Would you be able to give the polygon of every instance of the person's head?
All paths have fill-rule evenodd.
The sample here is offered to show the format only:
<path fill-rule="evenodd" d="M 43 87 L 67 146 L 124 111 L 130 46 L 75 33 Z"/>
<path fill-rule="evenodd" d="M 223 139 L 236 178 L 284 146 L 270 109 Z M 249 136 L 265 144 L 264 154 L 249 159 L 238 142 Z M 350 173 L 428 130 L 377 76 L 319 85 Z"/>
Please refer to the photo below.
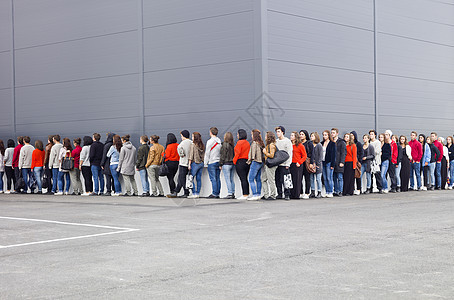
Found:
<path fill-rule="evenodd" d="M 447 136 L 446 141 L 447 141 L 447 145 L 449 145 L 449 146 L 453 144 L 453 137 L 451 136 Z"/>
<path fill-rule="evenodd" d="M 147 144 L 149 140 L 147 135 L 143 135 L 142 137 L 141 135 L 140 142 L 142 144 Z"/>
<path fill-rule="evenodd" d="M 15 147 L 15 143 L 14 140 L 10 139 L 8 139 L 7 144 L 7 148 L 13 148 Z"/>
<path fill-rule="evenodd" d="M 53 139 L 54 145 L 56 143 L 60 143 L 60 139 L 61 139 L 60 135 L 56 134 L 57 135 L 53 135 Z"/>
<path fill-rule="evenodd" d="M 432 140 L 431 136 L 428 136 L 426 139 L 426 143 L 428 144 L 432 144 Z"/>
<path fill-rule="evenodd" d="M 113 136 L 113 146 L 115 146 L 115 148 L 116 148 L 118 152 L 120 152 L 122 145 L 121 137 L 117 134 Z"/>
<path fill-rule="evenodd" d="M 252 132 L 252 141 L 257 143 L 262 147 L 264 147 L 264 143 L 261 136 L 261 132 L 257 129 L 253 129 Z"/>
<path fill-rule="evenodd" d="M 31 140 L 29 136 L 24 136 L 23 138 L 23 142 L 27 144 L 31 144 L 30 143 Z"/>
<path fill-rule="evenodd" d="M 218 134 L 218 129 L 215 127 L 211 127 L 210 130 L 210 137 L 217 136 Z"/>
<path fill-rule="evenodd" d="M 388 140 L 390 143 L 391 139 L 392 135 L 393 135 L 392 131 L 388 129 L 388 130 L 385 131 L 385 140 Z"/>
<path fill-rule="evenodd" d="M 166 146 L 174 143 L 178 143 L 177 142 L 176 136 L 172 133 L 168 133 L 167 136 Z"/>
<path fill-rule="evenodd" d="M 345 133 L 343 138 L 346 143 L 348 144 L 350 139 L 350 133 Z"/>
<path fill-rule="evenodd" d="M 53 139 L 53 135 L 49 135 L 48 138 L 48 143 L 53 145 L 54 144 Z"/>
<path fill-rule="evenodd" d="M 63 141 L 63 147 L 67 150 L 72 151 L 72 147 L 71 142 L 69 138 L 64 138 Z"/>
<path fill-rule="evenodd" d="M 99 142 L 101 137 L 102 136 L 98 133 L 94 133 L 93 136 L 93 140 L 97 142 Z"/>
<path fill-rule="evenodd" d="M 322 134 L 323 138 L 323 142 L 328 141 L 326 140 L 332 141 L 332 137 L 330 131 L 328 130 L 324 130 Z"/>
<path fill-rule="evenodd" d="M 190 134 L 188 130 L 182 130 L 180 133 L 181 139 L 184 140 L 189 139 Z"/>
<path fill-rule="evenodd" d="M 376 138 L 377 134 L 375 130 L 371 129 L 370 131 L 369 129 L 369 136 L 371 141 L 374 141 Z"/>
<path fill-rule="evenodd" d="M 331 131 L 331 136 L 333 140 L 336 140 L 338 138 L 339 132 L 338 128 L 332 128 Z"/>
<path fill-rule="evenodd" d="M 83 145 L 86 146 L 90 146 L 93 142 L 93 141 L 92 137 L 88 136 L 84 136 L 83 139 Z"/>
<path fill-rule="evenodd" d="M 348 141 L 346 141 L 347 145 L 354 145 L 355 143 L 355 138 L 354 134 L 350 133 L 348 135 Z"/>
<path fill-rule="evenodd" d="M 275 132 L 269 131 L 267 131 L 266 136 L 266 144 L 268 145 L 272 143 L 275 143 L 276 141 L 276 137 L 274 133 Z"/>
<path fill-rule="evenodd" d="M 278 139 L 282 139 L 285 135 L 285 128 L 283 126 L 279 126 L 275 128 L 275 131 Z"/>
<path fill-rule="evenodd" d="M 3 156 L 5 153 L 5 149 L 3 141 L 4 140 L 0 140 L 0 152 Z"/>
<path fill-rule="evenodd" d="M 43 149 L 43 142 L 40 140 L 36 140 L 34 145 L 36 149 L 37 149 L 42 151 Z"/>
<path fill-rule="evenodd" d="M 193 142 L 193 144 L 197 146 L 199 149 L 204 150 L 204 145 L 201 136 L 202 135 L 198 132 L 193 132 L 192 136 Z"/>
<path fill-rule="evenodd" d="M 301 144 L 301 139 L 297 131 L 292 131 L 290 138 L 293 144 L 297 146 L 300 144 Z"/>
<path fill-rule="evenodd" d="M 234 141 L 233 134 L 230 132 L 226 132 L 224 135 L 224 142 L 226 142 L 231 145 L 234 146 Z"/>
<path fill-rule="evenodd" d="M 81 138 L 77 137 L 79 138 L 75 138 L 73 141 L 73 143 L 75 147 L 80 146 L 81 142 Z"/>
<path fill-rule="evenodd" d="M 379 141 L 382 143 L 386 142 L 385 141 L 385 134 L 381 133 L 380 135 L 379 133 Z"/>
<path fill-rule="evenodd" d="M 364 134 L 363 136 L 363 140 L 364 144 L 368 145 L 367 144 L 370 142 L 370 136 L 368 134 Z"/>
<path fill-rule="evenodd" d="M 123 143 L 129 142 L 130 140 L 130 136 L 131 135 L 127 134 L 123 136 L 122 135 L 121 139 Z"/>
<path fill-rule="evenodd" d="M 18 138 L 17 136 L 17 143 L 21 145 L 24 145 L 23 136 L 19 136 Z"/>
<path fill-rule="evenodd" d="M 160 138 L 158 135 L 151 135 L 150 138 L 150 142 L 153 144 L 158 144 L 158 142 Z"/>
<path fill-rule="evenodd" d="M 431 135 L 432 141 L 434 141 L 438 139 L 438 136 L 436 132 L 432 132 Z"/>
<path fill-rule="evenodd" d="M 320 137 L 318 133 L 319 132 L 312 132 L 310 136 L 310 138 L 313 143 L 313 144 L 317 144 L 320 143 Z"/>
<path fill-rule="evenodd" d="M 401 146 L 405 146 L 408 145 L 408 141 L 406 136 L 402 135 L 399 137 L 399 142 Z"/>
<path fill-rule="evenodd" d="M 243 129 L 239 129 L 237 133 L 237 136 L 239 140 L 246 140 L 247 138 L 247 132 Z"/>
<path fill-rule="evenodd" d="M 412 131 L 411 134 L 411 140 L 413 141 L 417 139 L 418 135 L 416 131 Z"/>
<path fill-rule="evenodd" d="M 438 136 L 438 140 L 443 146 L 445 143 L 445 139 L 444 138 L 440 136 L 439 138 Z"/>
<path fill-rule="evenodd" d="M 426 136 L 424 134 L 420 134 L 418 138 L 419 142 L 422 144 L 426 143 Z"/>
<path fill-rule="evenodd" d="M 310 139 L 309 132 L 308 134 L 307 130 L 300 130 L 299 134 L 300 136 L 301 141 L 304 143 L 308 140 Z"/>
<path fill-rule="evenodd" d="M 392 135 L 391 139 L 395 142 L 398 143 L 399 143 L 399 137 L 396 135 Z"/>

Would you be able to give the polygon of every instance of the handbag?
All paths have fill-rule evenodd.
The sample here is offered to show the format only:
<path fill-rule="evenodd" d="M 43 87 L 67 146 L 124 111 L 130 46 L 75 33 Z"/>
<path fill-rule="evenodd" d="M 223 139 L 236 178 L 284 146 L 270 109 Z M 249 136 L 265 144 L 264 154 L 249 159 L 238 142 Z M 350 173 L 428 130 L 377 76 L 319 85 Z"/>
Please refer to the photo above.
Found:
<path fill-rule="evenodd" d="M 379 172 L 380 170 L 380 166 L 375 162 L 377 161 L 373 160 L 371 162 L 371 173 L 373 173 L 374 174 Z"/>
<path fill-rule="evenodd" d="M 170 174 L 169 169 L 166 163 L 165 162 L 165 153 L 163 159 L 163 160 L 161 165 L 159 169 L 158 175 L 161 176 L 168 176 Z"/>
<path fill-rule="evenodd" d="M 362 167 L 360 162 L 358 160 L 356 165 L 355 172 L 355 178 L 361 178 L 361 167 Z"/>
<path fill-rule="evenodd" d="M 293 188 L 293 184 L 291 174 L 288 174 L 284 175 L 284 188 L 287 189 L 291 189 Z"/>
<path fill-rule="evenodd" d="M 48 189 L 48 180 L 47 180 L 48 178 L 46 173 L 45 171 L 43 176 L 42 183 L 42 188 L 47 189 Z"/>
<path fill-rule="evenodd" d="M 193 187 L 193 175 L 189 174 L 186 177 L 186 188 L 188 189 L 192 189 Z"/>
<path fill-rule="evenodd" d="M 68 154 L 64 157 L 61 163 L 61 169 L 66 171 L 70 171 L 74 169 L 74 159 L 69 151 L 67 151 L 67 153 L 69 152 L 69 157 Z"/>
<path fill-rule="evenodd" d="M 316 165 L 314 164 L 315 165 L 310 164 L 310 158 L 308 157 L 305 162 L 305 164 L 306 168 L 309 173 L 316 173 Z"/>
<path fill-rule="evenodd" d="M 266 165 L 270 168 L 275 167 L 273 166 L 278 166 L 289 159 L 289 155 L 286 151 L 280 150 L 276 147 L 276 150 L 273 158 L 268 158 L 266 161 Z"/>

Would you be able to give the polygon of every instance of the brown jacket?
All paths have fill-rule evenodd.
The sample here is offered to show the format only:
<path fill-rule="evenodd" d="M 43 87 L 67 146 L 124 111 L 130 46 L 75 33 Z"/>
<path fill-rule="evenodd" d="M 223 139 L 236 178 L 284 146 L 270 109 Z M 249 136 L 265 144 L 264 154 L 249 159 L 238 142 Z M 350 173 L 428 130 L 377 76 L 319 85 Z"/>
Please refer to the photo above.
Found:
<path fill-rule="evenodd" d="M 265 147 L 265 153 L 264 151 L 265 160 L 265 162 L 267 158 L 274 158 L 274 157 L 276 151 L 276 147 L 275 143 L 271 143 Z"/>
<path fill-rule="evenodd" d="M 47 166 L 49 162 L 49 160 L 51 149 L 53 145 L 52 143 L 48 143 L 45 148 L 45 155 L 44 162 L 44 166 Z"/>
<path fill-rule="evenodd" d="M 263 161 L 263 149 L 257 142 L 253 141 L 251 145 L 250 150 L 248 155 L 248 159 L 247 163 L 249 164 L 253 162 L 251 161 L 257 161 L 255 162 L 262 163 Z"/>
<path fill-rule="evenodd" d="M 151 165 L 161 165 L 163 157 L 162 155 L 164 151 L 164 147 L 162 145 L 158 144 L 153 144 L 150 149 L 148 153 L 147 161 L 145 167 L 147 168 Z"/>
<path fill-rule="evenodd" d="M 200 149 L 199 147 L 194 144 L 191 144 L 189 155 L 189 161 L 199 164 L 204 162 L 204 155 L 205 151 Z"/>

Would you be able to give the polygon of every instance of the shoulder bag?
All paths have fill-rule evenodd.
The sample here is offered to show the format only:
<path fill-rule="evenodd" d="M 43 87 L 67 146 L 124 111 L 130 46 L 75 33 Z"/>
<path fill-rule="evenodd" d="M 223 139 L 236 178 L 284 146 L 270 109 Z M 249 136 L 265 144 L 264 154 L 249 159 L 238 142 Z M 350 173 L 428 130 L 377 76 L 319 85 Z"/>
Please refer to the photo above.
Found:
<path fill-rule="evenodd" d="M 63 159 L 61 163 L 61 169 L 66 171 L 70 171 L 74 169 L 74 159 L 71 155 L 71 153 L 72 152 L 67 151 L 67 153 Z M 69 156 L 68 157 L 68 152 L 69 152 Z"/>
<path fill-rule="evenodd" d="M 159 173 L 158 171 L 159 176 L 166 176 L 170 174 L 169 169 L 166 163 L 165 162 L 165 154 L 164 152 L 164 156 L 163 158 L 161 166 L 160 164 Z"/>

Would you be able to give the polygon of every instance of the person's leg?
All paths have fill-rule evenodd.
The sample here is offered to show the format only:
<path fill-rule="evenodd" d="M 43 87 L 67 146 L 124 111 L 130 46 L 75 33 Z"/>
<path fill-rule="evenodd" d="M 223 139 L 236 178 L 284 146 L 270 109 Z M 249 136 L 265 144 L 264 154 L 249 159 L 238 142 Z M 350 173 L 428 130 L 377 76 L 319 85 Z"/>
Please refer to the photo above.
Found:
<path fill-rule="evenodd" d="M 276 186 L 278 195 L 277 196 L 278 198 L 283 197 L 283 192 L 282 188 L 283 184 L 283 180 L 282 167 L 278 166 L 277 167 L 275 177 Z"/>
<path fill-rule="evenodd" d="M 0 172 L 0 192 L 3 192 L 4 190 L 4 182 L 3 178 L 4 176 L 4 172 Z"/>
<path fill-rule="evenodd" d="M 78 169 L 76 169 L 76 173 L 74 174 L 76 174 L 75 178 L 76 182 L 75 184 L 77 192 L 75 193 L 80 194 L 82 194 L 83 193 L 82 184 L 80 177 L 80 170 Z"/>
<path fill-rule="evenodd" d="M 146 194 L 149 193 L 149 186 L 148 177 L 146 169 L 141 169 L 143 170 L 139 170 L 139 173 L 141 181 L 143 192 L 144 193 Z"/>
<path fill-rule="evenodd" d="M 33 171 L 35 171 L 34 172 L 38 187 L 38 191 L 41 192 L 42 192 L 42 174 L 43 168 L 41 167 L 35 167 Z"/>
<path fill-rule="evenodd" d="M 384 190 L 387 190 L 388 188 L 387 178 L 386 178 L 389 165 L 389 160 L 385 160 L 387 161 L 382 162 L 381 168 L 382 180 L 382 185 Z"/>
<path fill-rule="evenodd" d="M 299 198 L 299 190 L 296 189 L 301 187 L 298 186 L 298 188 L 296 184 L 297 180 L 297 170 L 296 163 L 291 163 L 289 170 L 290 172 L 293 184 L 293 187 L 290 192 L 290 196 L 292 199 L 296 199 Z"/>
<path fill-rule="evenodd" d="M 196 195 L 200 195 L 201 188 L 202 184 L 201 178 L 202 178 L 203 167 L 203 163 L 201 163 L 197 165 L 196 168 L 197 171 L 195 176 L 197 181 L 197 184 Z"/>
<path fill-rule="evenodd" d="M 435 176 L 436 162 L 432 162 L 434 163 L 430 163 L 429 172 L 430 170 L 430 179 L 431 183 L 430 181 L 431 188 L 434 188 L 435 186 Z"/>
<path fill-rule="evenodd" d="M 216 162 L 218 163 L 214 163 L 217 165 L 216 170 L 216 177 L 217 183 L 216 196 L 220 197 L 221 182 L 220 177 L 221 171 L 219 167 L 219 162 Z"/>
<path fill-rule="evenodd" d="M 410 164 L 410 176 L 409 180 L 410 190 L 413 189 L 414 189 L 414 181 L 415 173 L 417 173 L 416 168 L 416 163 L 414 162 Z"/>
<path fill-rule="evenodd" d="M 105 179 L 106 193 L 107 194 L 111 194 L 112 190 L 112 179 L 111 181 L 112 177 L 111 174 L 104 174 Z M 103 175 L 101 174 L 100 176 L 102 177 Z"/>
<path fill-rule="evenodd" d="M 119 175 L 116 170 L 116 167 L 117 169 L 118 165 L 110 165 L 110 169 L 114 182 L 115 193 L 118 194 L 122 193 L 121 192 L 121 185 L 119 179 Z"/>
<path fill-rule="evenodd" d="M 393 166 L 395 166 L 395 172 L 396 170 L 395 174 L 396 182 L 397 187 L 401 188 L 401 180 L 400 175 L 401 167 L 401 163 L 398 164 Z"/>
<path fill-rule="evenodd" d="M 265 164 L 264 167 L 264 171 L 261 178 L 262 186 L 263 196 L 265 199 L 269 197 L 270 197 L 270 191 L 268 179 L 269 167 L 268 168 Z"/>
<path fill-rule="evenodd" d="M 310 192 L 311 187 L 310 184 L 310 174 L 306 167 L 305 163 L 303 163 L 303 174 L 305 186 L 304 188 L 304 192 L 301 193 L 308 195 Z"/>
<path fill-rule="evenodd" d="M 65 189 L 66 193 L 69 193 L 70 188 L 71 184 L 70 176 L 69 172 L 66 172 L 65 175 Z"/>
<path fill-rule="evenodd" d="M 25 168 L 23 168 L 21 169 L 22 173 L 22 177 L 24 181 L 25 185 L 24 190 L 26 192 L 28 192 L 29 182 L 27 169 Z"/>
<path fill-rule="evenodd" d="M 92 165 L 91 168 L 93 178 L 94 186 L 94 193 L 97 194 L 99 193 L 99 188 L 100 188 L 99 184 L 99 180 L 98 178 L 99 176 L 97 166 Z"/>
<path fill-rule="evenodd" d="M 184 191 L 184 194 L 187 195 L 186 190 L 186 186 L 185 188 L 186 182 L 186 177 L 188 172 L 188 168 L 184 166 L 179 165 L 178 170 L 177 184 L 175 189 L 175 193 L 178 194 L 183 187 Z"/>
<path fill-rule="evenodd" d="M 258 163 L 259 167 L 257 172 L 256 179 L 255 177 L 257 191 L 256 196 L 261 196 L 262 192 L 262 180 L 261 182 L 262 168 L 263 164 L 262 163 Z"/>
<path fill-rule="evenodd" d="M 125 195 L 132 195 L 133 192 L 132 191 L 130 179 L 131 181 L 131 179 L 129 175 L 122 174 L 124 182 L 125 189 L 124 194 Z"/>
<path fill-rule="evenodd" d="M 99 184 L 99 193 L 102 194 L 104 193 L 105 182 L 104 181 L 104 177 L 102 173 L 102 170 L 100 166 L 97 166 L 99 182 L 100 186 Z"/>
<path fill-rule="evenodd" d="M 7 166 L 5 169 L 7 180 L 7 191 L 11 191 L 13 185 L 12 184 L 13 182 L 14 174 L 12 167 Z"/>
<path fill-rule="evenodd" d="M 339 185 L 338 174 L 340 173 L 336 172 L 333 172 L 333 181 L 334 193 L 337 194 L 339 193 Z"/>
<path fill-rule="evenodd" d="M 239 161 L 238 159 L 236 166 L 236 170 L 241 182 L 242 191 L 242 195 L 245 196 L 249 194 L 249 186 L 248 177 L 249 169 L 249 165 L 247 164 L 245 159 L 240 159 Z"/>
<path fill-rule="evenodd" d="M 321 176 L 322 178 L 322 173 L 320 173 L 316 174 L 317 189 L 318 193 L 321 193 L 322 189 L 322 183 Z"/>
<path fill-rule="evenodd" d="M 133 195 L 136 196 L 138 195 L 138 190 L 134 175 L 130 175 L 130 182 Z"/>
<path fill-rule="evenodd" d="M 284 182 L 284 176 L 289 175 L 290 173 L 289 169 L 286 167 L 281 167 L 283 168 L 281 173 L 281 177 L 280 179 L 283 184 Z M 286 198 L 290 198 L 290 189 L 284 187 L 284 197 Z"/>
<path fill-rule="evenodd" d="M 52 178 L 53 183 L 52 188 L 52 193 L 56 193 L 57 192 L 58 178 L 59 171 L 58 168 L 52 168 L 52 176 L 53 180 Z"/>
<path fill-rule="evenodd" d="M 234 189 L 232 186 L 232 180 L 231 176 L 232 176 L 233 165 L 223 165 L 222 168 L 222 173 L 223 171 L 225 181 L 227 186 L 228 194 L 229 195 L 234 195 Z"/>
<path fill-rule="evenodd" d="M 255 196 L 257 193 L 257 188 L 255 180 L 257 173 L 259 169 L 258 164 L 257 162 L 253 161 L 251 164 L 251 165 L 248 177 L 249 184 L 252 192 L 252 196 Z"/>
<path fill-rule="evenodd" d="M 212 193 L 210 194 L 214 195 L 216 187 L 215 172 L 214 167 L 215 169 L 214 164 L 208 164 L 207 170 L 208 172 L 209 177 L 212 187 Z"/>
<path fill-rule="evenodd" d="M 454 160 L 450 161 L 450 181 L 449 186 L 452 187 L 453 187 L 454 183 Z"/>
<path fill-rule="evenodd" d="M 64 173 L 60 171 L 58 173 L 57 183 L 58 181 L 58 192 L 61 193 L 63 192 L 63 179 Z"/>
<path fill-rule="evenodd" d="M 339 172 L 338 174 L 339 186 L 339 193 L 342 193 L 343 192 L 344 180 L 344 174 L 343 172 Z"/>
<path fill-rule="evenodd" d="M 414 166 L 416 178 L 417 189 L 420 189 L 422 185 L 421 180 L 421 174 L 420 169 L 421 167 L 420 162 L 414 163 L 415 166 Z M 411 178 L 413 178 L 413 174 L 410 174 Z"/>
<path fill-rule="evenodd" d="M 157 195 L 161 196 L 164 196 L 164 191 L 161 183 L 159 179 L 159 170 L 160 166 L 156 165 L 151 166 L 153 167 L 155 171 L 154 172 L 155 180 L 157 189 L 159 194 Z"/>
<path fill-rule="evenodd" d="M 430 181 L 429 176 L 430 178 L 430 171 L 429 173 L 430 167 L 429 165 L 421 167 L 423 168 L 423 171 L 424 185 L 427 189 L 428 188 L 430 187 L 429 183 Z"/>
<path fill-rule="evenodd" d="M 436 165 L 436 176 L 437 188 L 441 188 L 441 162 L 437 162 Z"/>

